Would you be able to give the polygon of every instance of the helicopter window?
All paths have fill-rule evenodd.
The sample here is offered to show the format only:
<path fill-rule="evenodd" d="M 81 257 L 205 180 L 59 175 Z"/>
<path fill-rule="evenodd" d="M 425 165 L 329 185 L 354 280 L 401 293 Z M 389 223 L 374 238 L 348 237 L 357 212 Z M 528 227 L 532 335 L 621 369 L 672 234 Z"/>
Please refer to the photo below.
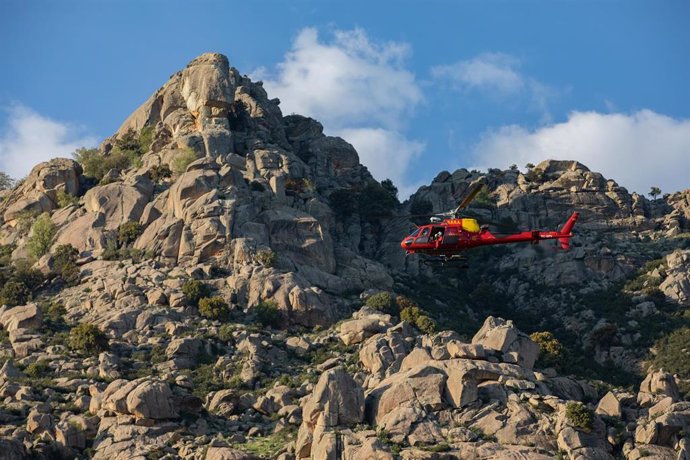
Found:
<path fill-rule="evenodd" d="M 416 238 L 415 243 L 419 244 L 420 243 L 427 243 L 429 238 L 430 228 L 428 227 L 424 227 L 418 237 Z"/>
<path fill-rule="evenodd" d="M 409 236 L 409 237 L 413 237 L 413 238 L 417 236 L 419 234 L 420 230 L 420 228 L 416 228 Z"/>

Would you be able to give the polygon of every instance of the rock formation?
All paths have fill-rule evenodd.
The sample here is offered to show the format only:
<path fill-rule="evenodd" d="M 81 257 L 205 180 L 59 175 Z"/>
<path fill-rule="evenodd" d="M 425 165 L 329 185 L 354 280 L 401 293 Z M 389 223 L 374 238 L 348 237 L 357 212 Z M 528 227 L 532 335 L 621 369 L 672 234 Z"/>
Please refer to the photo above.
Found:
<path fill-rule="evenodd" d="M 551 458 L 591 459 L 690 458 L 690 421 L 687 310 L 690 300 L 690 208 L 687 189 L 654 201 L 629 191 L 576 161 L 546 161 L 527 169 L 443 172 L 403 203 L 372 177 L 345 139 L 325 135 L 319 121 L 298 115 L 283 116 L 279 101 L 230 65 L 226 56 L 208 53 L 175 74 L 94 151 L 82 151 L 78 160 L 56 159 L 37 165 L 25 180 L 4 195 L 0 211 L 0 458 L 322 459 Z M 555 252 L 544 246 L 513 246 L 471 254 L 467 271 L 433 271 L 416 256 L 405 257 L 398 244 L 412 223 L 394 216 L 444 211 L 455 207 L 470 183 L 481 177 L 489 188 L 468 210 L 470 215 L 511 228 L 557 227 L 576 208 L 581 214 L 571 252 Z"/>

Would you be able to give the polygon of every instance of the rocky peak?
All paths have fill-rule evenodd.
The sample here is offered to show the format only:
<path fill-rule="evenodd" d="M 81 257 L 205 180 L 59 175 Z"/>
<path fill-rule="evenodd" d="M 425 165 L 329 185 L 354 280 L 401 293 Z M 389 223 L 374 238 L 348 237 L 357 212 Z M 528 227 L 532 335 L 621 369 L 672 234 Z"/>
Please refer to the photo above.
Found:
<path fill-rule="evenodd" d="M 0 380 L 0 458 L 257 458 L 380 458 L 598 458 L 688 455 L 689 409 L 681 397 L 689 378 L 672 346 L 684 342 L 682 312 L 690 299 L 687 190 L 651 202 L 576 161 L 545 161 L 530 170 L 444 171 L 402 204 L 360 164 L 357 152 L 346 140 L 325 135 L 317 119 L 281 113 L 279 101 L 234 68 L 224 55 L 209 53 L 194 59 L 144 102 L 98 150 L 79 151 L 79 162 L 60 158 L 36 166 L 24 182 L 3 196 L 0 241 Z M 539 246 L 514 246 L 471 253 L 468 271 L 434 270 L 400 250 L 399 242 L 413 224 L 399 216 L 452 210 L 473 182 L 482 179 L 488 187 L 466 211 L 481 220 L 517 229 L 558 227 L 574 209 L 582 213 L 570 253 Z M 661 352 L 652 357 L 647 352 L 655 342 Z"/>

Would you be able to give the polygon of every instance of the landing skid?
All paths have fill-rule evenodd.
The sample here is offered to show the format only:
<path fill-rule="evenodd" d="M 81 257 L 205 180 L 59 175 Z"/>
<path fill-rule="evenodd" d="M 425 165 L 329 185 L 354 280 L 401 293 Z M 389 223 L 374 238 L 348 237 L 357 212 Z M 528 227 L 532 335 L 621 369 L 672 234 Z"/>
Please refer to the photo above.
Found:
<path fill-rule="evenodd" d="M 432 267 L 449 267 L 460 268 L 465 269 L 470 267 L 467 264 L 467 257 L 460 255 L 453 255 L 451 256 L 438 256 L 431 258 L 426 258 L 421 261 L 426 265 Z"/>

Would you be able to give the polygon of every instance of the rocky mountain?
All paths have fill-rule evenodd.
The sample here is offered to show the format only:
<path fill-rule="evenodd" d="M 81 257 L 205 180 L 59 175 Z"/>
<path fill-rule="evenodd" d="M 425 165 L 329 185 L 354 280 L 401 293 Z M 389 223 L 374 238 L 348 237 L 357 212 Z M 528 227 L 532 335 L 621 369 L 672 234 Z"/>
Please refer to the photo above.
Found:
<path fill-rule="evenodd" d="M 690 458 L 690 189 L 650 200 L 629 191 L 576 161 L 547 161 L 520 169 L 443 172 L 401 204 L 391 181 L 376 182 L 345 139 L 325 135 L 319 121 L 298 115 L 283 116 L 278 99 L 270 99 L 261 84 L 241 75 L 221 54 L 203 54 L 173 76 L 96 149 L 79 149 L 73 159 L 56 159 L 37 165 L 18 186 L 2 192 L 0 247 L 0 458 L 193 459 L 315 459 L 558 458 L 587 459 Z M 573 210 L 581 212 L 571 252 L 544 245 L 483 248 L 469 253 L 468 269 L 428 267 L 417 255 L 405 256 L 398 243 L 413 225 L 409 216 L 453 209 L 473 182 L 481 178 L 488 186 L 467 211 L 498 231 L 559 227 Z"/>

